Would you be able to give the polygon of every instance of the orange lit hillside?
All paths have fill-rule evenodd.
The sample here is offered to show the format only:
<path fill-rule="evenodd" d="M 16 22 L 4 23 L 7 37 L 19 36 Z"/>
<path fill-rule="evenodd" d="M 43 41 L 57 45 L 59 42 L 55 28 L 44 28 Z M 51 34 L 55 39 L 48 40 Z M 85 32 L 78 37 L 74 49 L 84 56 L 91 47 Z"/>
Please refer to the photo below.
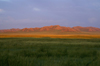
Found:
<path fill-rule="evenodd" d="M 70 28 L 72 27 L 66 27 L 57 25 L 51 26 L 53 25 L 49 26 L 45 26 L 40 28 L 36 27 L 38 28 L 30 28 L 16 29 L 12 28 L 14 29 L 8 29 L 0 30 L 0 38 L 16 37 L 34 37 L 39 38 L 43 37 L 58 38 L 100 38 L 100 28 L 90 27 L 84 27 L 78 26 L 74 27 Z"/>
<path fill-rule="evenodd" d="M 66 32 L 100 32 L 100 28 L 92 27 L 84 27 L 78 26 L 74 27 L 70 28 L 72 27 L 66 27 L 57 25 L 51 26 L 53 25 L 49 26 L 46 26 L 39 28 L 38 27 L 34 28 L 30 28 L 16 29 L 12 28 L 14 29 L 8 29 L 0 30 L 0 33 L 11 32 L 39 32 L 48 31 L 53 32 L 53 31 Z"/>

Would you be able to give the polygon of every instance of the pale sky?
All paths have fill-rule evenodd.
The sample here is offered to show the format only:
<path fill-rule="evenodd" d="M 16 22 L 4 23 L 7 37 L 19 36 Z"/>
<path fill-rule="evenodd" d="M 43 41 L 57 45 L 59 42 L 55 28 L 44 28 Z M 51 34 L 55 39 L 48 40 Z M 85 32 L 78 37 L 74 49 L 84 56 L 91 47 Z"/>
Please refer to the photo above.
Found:
<path fill-rule="evenodd" d="M 0 0 L 0 29 L 4 29 L 19 28 L 25 28 L 25 27 L 29 28 L 48 26 L 53 25 L 57 25 L 69 27 L 80 26 L 87 27 L 91 26 L 100 28 L 100 0 Z"/>

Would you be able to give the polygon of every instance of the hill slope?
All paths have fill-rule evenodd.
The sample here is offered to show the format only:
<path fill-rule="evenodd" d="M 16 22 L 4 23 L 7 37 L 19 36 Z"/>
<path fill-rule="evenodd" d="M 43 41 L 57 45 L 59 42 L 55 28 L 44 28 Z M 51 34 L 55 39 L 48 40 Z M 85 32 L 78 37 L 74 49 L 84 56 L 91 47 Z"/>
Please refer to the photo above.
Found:
<path fill-rule="evenodd" d="M 8 29 L 0 30 L 0 33 L 11 32 L 40 32 L 49 31 L 53 31 L 66 32 L 100 32 L 100 28 L 92 27 L 84 27 L 78 26 L 74 27 L 70 28 L 72 27 L 67 27 L 56 25 L 53 26 L 54 25 L 49 26 L 45 26 L 40 28 L 36 27 L 38 28 L 30 28 L 16 29 L 12 28 L 14 29 Z"/>

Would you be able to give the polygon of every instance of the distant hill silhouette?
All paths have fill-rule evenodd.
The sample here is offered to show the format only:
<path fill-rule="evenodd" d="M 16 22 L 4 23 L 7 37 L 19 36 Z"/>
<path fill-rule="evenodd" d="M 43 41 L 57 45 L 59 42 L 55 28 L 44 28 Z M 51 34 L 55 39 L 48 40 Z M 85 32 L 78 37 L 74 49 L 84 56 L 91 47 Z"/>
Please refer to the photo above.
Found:
<path fill-rule="evenodd" d="M 56 25 L 53 26 L 53 25 L 49 26 L 45 26 L 40 28 L 36 27 L 38 28 L 28 28 L 18 29 L 12 28 L 14 29 L 8 29 L 0 30 L 1 33 L 8 32 L 34 32 L 39 31 L 37 32 L 50 31 L 54 31 L 67 32 L 100 32 L 100 28 L 92 27 L 84 27 L 78 26 L 74 27 L 70 28 L 72 27 L 67 27 Z"/>

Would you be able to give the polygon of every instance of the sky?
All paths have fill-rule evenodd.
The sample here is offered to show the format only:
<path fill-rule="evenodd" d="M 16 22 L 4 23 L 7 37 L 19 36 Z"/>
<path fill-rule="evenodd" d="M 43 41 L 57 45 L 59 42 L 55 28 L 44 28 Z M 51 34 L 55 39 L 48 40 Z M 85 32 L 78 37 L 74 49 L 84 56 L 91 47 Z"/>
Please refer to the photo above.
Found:
<path fill-rule="evenodd" d="M 29 28 L 40 27 L 53 25 L 57 25 L 69 27 L 79 26 L 88 27 L 93 26 L 91 27 L 96 27 L 100 28 L 100 0 L 0 0 L 0 29 L 4 29 L 19 28 Z"/>

